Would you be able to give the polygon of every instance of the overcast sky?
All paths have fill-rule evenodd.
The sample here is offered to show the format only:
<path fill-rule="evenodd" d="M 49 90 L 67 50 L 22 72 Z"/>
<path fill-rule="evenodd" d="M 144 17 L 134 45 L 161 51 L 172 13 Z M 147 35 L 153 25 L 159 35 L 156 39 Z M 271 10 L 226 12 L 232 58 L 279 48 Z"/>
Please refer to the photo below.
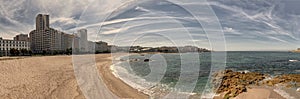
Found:
<path fill-rule="evenodd" d="M 219 21 L 223 30 L 206 30 L 220 33 L 224 33 L 226 48 L 228 50 L 292 50 L 300 47 L 299 36 L 300 38 L 300 1 L 298 0 L 207 0 L 210 2 L 194 2 L 201 0 L 189 0 L 193 2 L 182 4 L 175 4 L 172 0 L 168 1 L 164 0 L 0 0 L 0 37 L 11 39 L 15 35 L 21 33 L 27 34 L 35 28 L 35 16 L 40 13 L 50 15 L 51 27 L 69 33 L 74 33 L 77 29 L 84 28 L 88 28 L 89 40 L 96 41 L 105 41 L 111 44 L 122 45 L 163 46 L 173 46 L 194 45 L 211 49 L 211 42 L 213 38 L 208 39 L 207 35 L 201 26 L 194 17 L 192 13 L 183 8 L 182 6 L 188 6 L 200 9 L 203 9 L 203 5 L 209 4 L 218 18 L 218 20 L 213 19 L 209 16 L 202 15 L 200 20 L 210 23 L 210 22 Z M 200 14 L 203 12 L 198 12 L 195 14 Z"/>

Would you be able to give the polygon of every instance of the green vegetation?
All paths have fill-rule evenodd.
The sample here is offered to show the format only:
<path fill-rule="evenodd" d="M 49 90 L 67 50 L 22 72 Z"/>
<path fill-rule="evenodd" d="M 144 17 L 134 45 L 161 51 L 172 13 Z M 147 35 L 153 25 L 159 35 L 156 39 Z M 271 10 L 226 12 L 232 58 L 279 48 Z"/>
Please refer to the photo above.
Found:
<path fill-rule="evenodd" d="M 31 56 L 32 54 L 32 52 L 31 51 L 26 49 L 22 49 L 18 50 L 18 49 L 11 48 L 9 52 L 10 56 Z"/>

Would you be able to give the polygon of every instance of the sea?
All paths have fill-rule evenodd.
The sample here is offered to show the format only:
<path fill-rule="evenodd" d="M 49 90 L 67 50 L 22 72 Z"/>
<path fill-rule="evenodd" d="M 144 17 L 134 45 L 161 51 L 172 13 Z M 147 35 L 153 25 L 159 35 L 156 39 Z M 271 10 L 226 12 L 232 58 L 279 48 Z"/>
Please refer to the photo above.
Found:
<path fill-rule="evenodd" d="M 113 71 L 114 75 L 118 77 L 126 83 L 135 88 L 151 96 L 156 97 L 161 97 L 169 94 L 173 92 L 189 95 L 199 94 L 205 98 L 205 96 L 209 97 L 216 94 L 212 93 L 213 88 L 211 84 L 211 80 L 212 74 L 216 71 L 213 62 L 221 59 L 212 57 L 213 53 L 221 53 L 219 52 L 205 52 L 203 53 L 166 53 L 144 54 L 133 54 L 126 56 L 118 57 L 118 59 L 122 61 L 115 62 L 111 68 Z M 220 66 L 219 70 L 230 69 L 235 71 L 252 72 L 257 72 L 262 73 L 269 74 L 273 76 L 284 74 L 300 74 L 300 53 L 286 52 L 257 51 L 233 51 L 231 52 L 222 52 L 223 55 L 226 55 L 223 60 L 224 64 Z"/>

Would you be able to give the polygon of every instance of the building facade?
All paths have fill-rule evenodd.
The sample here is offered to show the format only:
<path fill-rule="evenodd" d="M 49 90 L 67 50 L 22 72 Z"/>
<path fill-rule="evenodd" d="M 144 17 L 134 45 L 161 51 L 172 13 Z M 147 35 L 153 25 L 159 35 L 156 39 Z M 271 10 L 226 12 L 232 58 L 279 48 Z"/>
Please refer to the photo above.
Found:
<path fill-rule="evenodd" d="M 65 33 L 52 28 L 49 25 L 49 15 L 38 14 L 36 18 L 36 29 L 30 32 L 29 35 L 30 35 L 31 49 L 33 53 L 43 53 L 48 52 L 46 53 L 51 53 L 55 51 L 64 51 L 67 49 L 72 47 L 72 44 L 74 36 L 70 34 L 67 34 Z"/>
<path fill-rule="evenodd" d="M 104 52 L 108 52 L 109 50 L 109 48 L 108 43 L 100 41 L 99 42 L 95 42 L 95 51 L 97 52 L 101 52 L 99 53 Z"/>
<path fill-rule="evenodd" d="M 30 42 L 26 41 L 20 41 L 12 40 L 4 39 L 0 38 L 0 52 L 1 56 L 6 56 L 10 55 L 10 51 L 11 49 L 15 49 L 20 50 L 25 49 L 29 51 L 30 49 Z"/>
<path fill-rule="evenodd" d="M 15 41 L 25 41 L 29 42 L 29 38 L 28 34 L 18 34 L 20 35 L 16 35 L 14 38 Z"/>
<path fill-rule="evenodd" d="M 89 50 L 89 44 L 87 36 L 87 29 L 81 29 L 77 31 L 77 35 L 79 38 L 79 48 L 80 52 L 88 52 Z"/>

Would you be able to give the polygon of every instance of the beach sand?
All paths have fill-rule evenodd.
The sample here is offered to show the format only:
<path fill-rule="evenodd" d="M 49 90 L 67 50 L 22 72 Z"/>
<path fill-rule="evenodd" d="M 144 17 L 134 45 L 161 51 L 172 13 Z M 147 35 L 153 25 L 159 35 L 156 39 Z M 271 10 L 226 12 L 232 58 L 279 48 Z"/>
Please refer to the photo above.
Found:
<path fill-rule="evenodd" d="M 111 57 L 105 59 L 98 57 L 96 58 L 97 64 L 97 66 L 100 72 L 101 76 L 101 77 L 106 85 L 109 89 L 111 91 L 116 95 L 119 97 L 123 98 L 127 98 L 144 99 L 148 99 L 148 95 L 144 94 L 143 93 L 138 91 L 138 90 L 131 87 L 118 78 L 116 78 L 113 74 L 111 69 L 110 68 L 112 61 Z"/>
<path fill-rule="evenodd" d="M 255 87 L 250 89 L 249 87 L 246 93 L 239 94 L 236 98 L 237 99 L 286 99 L 280 95 L 273 90 L 273 88 L 261 87 Z"/>
<path fill-rule="evenodd" d="M 39 98 L 40 99 L 61 99 L 65 98 L 72 99 L 82 99 L 84 98 L 79 89 L 77 85 L 72 66 L 71 61 L 71 56 L 48 56 L 46 57 L 29 57 L 21 59 L 13 59 L 0 61 L 0 97 L 3 99 L 35 99 Z"/>
<path fill-rule="evenodd" d="M 75 79 L 73 66 L 72 65 L 72 56 L 45 56 L 43 57 L 28 57 L 21 59 L 14 59 L 4 60 L 0 61 L 0 95 L 1 99 L 48 99 L 83 99 L 85 98 L 77 84 L 77 80 Z M 104 81 L 108 87 L 113 93 L 121 98 L 132 98 L 143 99 L 147 98 L 147 95 L 141 93 L 124 83 L 113 75 L 110 70 L 111 61 L 109 58 L 112 56 L 109 54 L 97 54 L 96 59 L 98 68 Z"/>
<path fill-rule="evenodd" d="M 240 94 L 236 97 L 233 99 L 287 99 L 283 97 L 274 91 L 273 88 L 261 87 L 251 87 L 253 88 L 249 88 L 246 90 L 248 91 Z M 223 99 L 224 94 L 222 94 L 219 96 L 214 97 L 214 99 Z"/>

